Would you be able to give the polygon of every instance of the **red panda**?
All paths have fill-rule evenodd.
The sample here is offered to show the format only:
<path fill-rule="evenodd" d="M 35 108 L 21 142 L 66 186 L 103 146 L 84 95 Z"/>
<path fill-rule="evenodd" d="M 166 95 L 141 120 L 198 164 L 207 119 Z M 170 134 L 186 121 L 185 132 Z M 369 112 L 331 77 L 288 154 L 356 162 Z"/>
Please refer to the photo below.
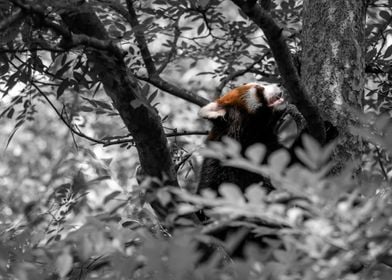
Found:
<path fill-rule="evenodd" d="M 208 136 L 207 141 L 220 141 L 224 135 L 232 138 L 240 143 L 244 152 L 251 145 L 257 143 L 263 143 L 266 147 L 267 155 L 283 147 L 278 138 L 277 127 L 278 123 L 287 107 L 287 104 L 282 97 L 282 92 L 280 88 L 274 85 L 263 85 L 255 83 L 248 83 L 233 89 L 221 97 L 201 108 L 199 112 L 199 116 L 212 121 L 212 127 Z M 217 190 L 221 183 L 228 182 L 236 184 L 243 190 L 252 183 L 257 183 L 262 181 L 267 189 L 272 188 L 267 179 L 259 175 L 240 169 L 229 167 L 223 167 L 217 159 L 206 158 L 203 163 L 200 176 L 199 189 L 210 188 Z"/>

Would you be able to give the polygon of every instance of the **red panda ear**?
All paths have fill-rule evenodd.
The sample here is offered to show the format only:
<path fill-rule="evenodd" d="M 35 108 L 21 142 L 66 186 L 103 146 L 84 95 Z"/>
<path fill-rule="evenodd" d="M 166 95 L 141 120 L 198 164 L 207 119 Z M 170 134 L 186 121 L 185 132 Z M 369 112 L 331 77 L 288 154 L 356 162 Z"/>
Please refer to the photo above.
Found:
<path fill-rule="evenodd" d="M 200 117 L 207 119 L 216 119 L 219 117 L 224 117 L 226 113 L 226 110 L 216 102 L 211 102 L 200 109 L 199 113 L 198 113 Z"/>

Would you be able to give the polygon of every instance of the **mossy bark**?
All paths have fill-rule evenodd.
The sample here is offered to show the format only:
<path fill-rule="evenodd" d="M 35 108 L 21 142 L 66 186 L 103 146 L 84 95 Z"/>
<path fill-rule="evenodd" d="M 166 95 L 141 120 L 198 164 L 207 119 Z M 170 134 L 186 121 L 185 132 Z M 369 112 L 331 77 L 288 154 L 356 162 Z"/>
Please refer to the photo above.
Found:
<path fill-rule="evenodd" d="M 349 108 L 361 109 L 362 105 L 365 76 L 365 63 L 364 59 L 365 47 L 365 18 L 366 12 L 365 1 L 351 0 L 304 0 L 303 21 L 301 79 L 313 99 L 318 105 L 322 113 L 323 118 L 330 121 L 338 128 L 341 140 L 337 152 L 337 160 L 343 162 L 357 156 L 360 152 L 360 146 L 356 140 L 348 134 L 348 126 L 356 121 L 351 116 Z"/>

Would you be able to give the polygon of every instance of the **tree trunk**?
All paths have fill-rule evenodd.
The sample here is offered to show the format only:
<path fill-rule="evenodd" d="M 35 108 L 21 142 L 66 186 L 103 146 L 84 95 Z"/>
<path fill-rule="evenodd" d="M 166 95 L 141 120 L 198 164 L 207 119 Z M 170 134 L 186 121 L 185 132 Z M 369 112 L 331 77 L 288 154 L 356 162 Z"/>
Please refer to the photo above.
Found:
<path fill-rule="evenodd" d="M 233 0 L 234 3 L 239 6 L 243 13 L 247 15 L 253 22 L 261 28 L 265 35 L 272 52 L 282 78 L 283 84 L 288 91 L 290 95 L 291 102 L 296 105 L 307 121 L 309 133 L 321 143 L 324 144 L 325 140 L 325 134 L 324 123 L 317 107 L 308 96 L 309 95 L 300 79 L 292 57 L 282 32 L 282 30 L 269 13 L 260 6 L 257 1 L 253 0 L 249 1 L 245 0 Z"/>
<path fill-rule="evenodd" d="M 364 59 L 365 49 L 365 18 L 366 12 L 365 1 L 357 0 L 304 0 L 303 18 L 301 79 L 314 101 L 319 105 L 323 118 L 330 121 L 338 127 L 341 143 L 337 150 L 337 161 L 343 162 L 358 155 L 360 147 L 355 139 L 349 136 L 347 129 L 354 121 L 348 109 L 352 108 L 361 109 L 365 78 L 365 63 Z"/>
<path fill-rule="evenodd" d="M 112 100 L 126 126 L 133 137 L 138 153 L 141 166 L 145 174 L 154 177 L 161 179 L 165 179 L 166 183 L 173 185 L 177 185 L 176 174 L 167 143 L 167 140 L 163 130 L 159 116 L 155 109 L 150 106 L 145 97 L 141 96 L 140 88 L 137 84 L 136 79 L 127 71 L 127 67 L 124 61 L 124 57 L 120 50 L 114 44 L 110 51 L 106 50 L 90 49 L 86 51 L 87 57 L 92 67 L 92 71 L 97 74 L 103 85 L 105 91 Z M 82 34 L 103 40 L 107 40 L 108 36 L 102 24 L 94 12 L 86 11 L 83 7 L 79 7 L 71 12 L 61 14 L 63 19 L 73 33 Z"/>

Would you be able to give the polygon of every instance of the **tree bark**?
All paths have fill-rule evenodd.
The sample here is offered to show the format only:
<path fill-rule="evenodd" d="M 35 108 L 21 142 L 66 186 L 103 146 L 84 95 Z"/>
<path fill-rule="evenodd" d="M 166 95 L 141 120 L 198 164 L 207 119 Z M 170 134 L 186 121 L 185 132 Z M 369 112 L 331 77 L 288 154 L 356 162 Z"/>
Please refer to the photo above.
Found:
<path fill-rule="evenodd" d="M 145 97 L 141 95 L 140 89 L 135 79 L 128 71 L 120 49 L 113 44 L 112 51 L 104 50 L 99 50 L 90 48 L 86 51 L 87 57 L 92 67 L 92 72 L 96 73 L 101 81 L 107 94 L 113 101 L 115 107 L 118 111 L 124 123 L 133 137 L 139 156 L 140 163 L 144 173 L 147 175 L 163 179 L 169 184 L 177 185 L 176 173 L 159 116 L 155 109 L 150 106 Z M 79 34 L 84 34 L 102 40 L 107 40 L 108 36 L 106 31 L 96 14 L 80 7 L 78 9 L 62 14 L 62 18 L 72 32 Z"/>
<path fill-rule="evenodd" d="M 365 1 L 351 0 L 305 0 L 303 13 L 302 52 L 301 77 L 303 83 L 314 101 L 318 104 L 324 119 L 329 120 L 338 128 L 342 144 L 338 146 L 337 159 L 342 162 L 358 155 L 359 143 L 348 133 L 347 128 L 354 121 L 348 109 L 353 108 L 361 109 L 365 79 L 365 20 L 366 12 Z"/>
<path fill-rule="evenodd" d="M 282 30 L 268 12 L 259 5 L 256 0 L 232 0 L 255 24 L 261 28 L 265 35 L 272 52 L 280 73 L 284 85 L 290 95 L 291 102 L 296 105 L 307 121 L 309 133 L 323 145 L 325 141 L 325 132 L 324 123 L 316 104 L 310 99 L 309 95 L 300 79 L 296 68 L 294 65 L 293 59 L 283 35 Z"/>

